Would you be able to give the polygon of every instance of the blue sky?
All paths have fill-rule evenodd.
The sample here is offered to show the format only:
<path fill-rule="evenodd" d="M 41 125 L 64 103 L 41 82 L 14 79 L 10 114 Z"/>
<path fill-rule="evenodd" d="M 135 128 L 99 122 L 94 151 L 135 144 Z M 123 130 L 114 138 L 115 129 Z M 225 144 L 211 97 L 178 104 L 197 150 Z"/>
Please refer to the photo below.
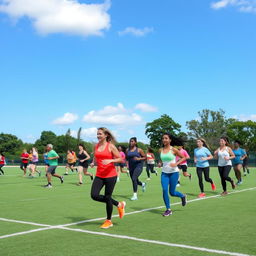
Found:
<path fill-rule="evenodd" d="M 256 38 L 255 34 L 256 20 L 256 1 L 227 0 L 213 1 L 180 0 L 148 1 L 142 0 L 76 1 L 46 0 L 0 0 L 0 55 L 1 117 L 0 132 L 15 134 L 24 141 L 31 142 L 38 138 L 42 130 L 51 130 L 58 134 L 64 134 L 69 127 L 74 135 L 80 126 L 83 130 L 83 137 L 87 140 L 94 140 L 96 127 L 107 126 L 116 133 L 119 141 L 126 141 L 132 136 L 137 136 L 140 141 L 147 141 L 144 132 L 145 124 L 166 113 L 182 125 L 182 130 L 186 131 L 185 121 L 197 118 L 197 112 L 205 108 L 216 110 L 220 108 L 225 109 L 227 117 L 236 117 L 241 120 L 256 120 L 255 100 L 256 88 Z"/>

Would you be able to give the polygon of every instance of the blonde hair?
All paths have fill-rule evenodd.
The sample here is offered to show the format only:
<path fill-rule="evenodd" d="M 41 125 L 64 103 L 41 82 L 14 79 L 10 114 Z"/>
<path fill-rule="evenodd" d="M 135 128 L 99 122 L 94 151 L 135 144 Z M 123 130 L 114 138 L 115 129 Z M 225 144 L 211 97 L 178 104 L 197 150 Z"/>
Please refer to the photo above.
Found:
<path fill-rule="evenodd" d="M 111 131 L 104 127 L 100 127 L 99 129 L 98 127 L 98 130 L 102 130 L 105 135 L 107 136 L 106 138 L 107 142 L 110 142 L 114 144 L 116 143 L 116 140 L 114 136 Z"/>

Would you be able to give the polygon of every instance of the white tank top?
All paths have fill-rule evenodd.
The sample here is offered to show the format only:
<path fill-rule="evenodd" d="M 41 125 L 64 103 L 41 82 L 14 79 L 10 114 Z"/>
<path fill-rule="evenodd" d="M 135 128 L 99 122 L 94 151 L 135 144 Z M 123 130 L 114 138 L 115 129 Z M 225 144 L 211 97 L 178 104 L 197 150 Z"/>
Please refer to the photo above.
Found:
<path fill-rule="evenodd" d="M 218 166 L 225 166 L 232 165 L 232 164 L 231 160 L 225 160 L 225 157 L 230 157 L 230 155 L 227 146 L 225 149 L 221 151 L 219 148 L 218 153 Z"/>

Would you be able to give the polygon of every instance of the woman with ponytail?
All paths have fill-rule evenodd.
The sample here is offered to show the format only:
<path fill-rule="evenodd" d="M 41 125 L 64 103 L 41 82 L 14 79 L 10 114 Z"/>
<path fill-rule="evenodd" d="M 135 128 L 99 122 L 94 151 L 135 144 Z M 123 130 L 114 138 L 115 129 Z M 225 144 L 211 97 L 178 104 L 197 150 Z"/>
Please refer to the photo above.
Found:
<path fill-rule="evenodd" d="M 168 133 L 165 133 L 162 137 L 162 147 L 159 151 L 161 160 L 162 163 L 159 164 L 159 168 L 162 165 L 161 183 L 163 192 L 163 199 L 165 203 L 166 207 L 166 211 L 162 215 L 165 217 L 171 215 L 172 211 L 170 207 L 170 200 L 169 195 L 181 198 L 182 206 L 186 206 L 186 195 L 176 191 L 176 187 L 178 182 L 179 176 L 179 170 L 177 166 L 181 163 L 187 159 L 173 146 L 182 146 L 184 142 L 180 139 L 175 137 Z M 176 161 L 176 156 L 178 156 L 180 160 Z"/>
<path fill-rule="evenodd" d="M 208 160 L 212 159 L 213 157 L 210 151 L 209 150 L 205 140 L 201 138 L 200 138 L 198 139 L 197 140 L 197 147 L 194 151 L 194 161 L 196 164 L 196 168 L 197 174 L 199 181 L 199 185 L 201 192 L 198 196 L 200 198 L 202 198 L 206 196 L 205 191 L 204 193 L 203 177 L 202 177 L 204 173 L 204 175 L 205 181 L 211 183 L 211 187 L 214 192 L 216 189 L 216 187 L 212 179 L 209 177 L 210 169 Z"/>

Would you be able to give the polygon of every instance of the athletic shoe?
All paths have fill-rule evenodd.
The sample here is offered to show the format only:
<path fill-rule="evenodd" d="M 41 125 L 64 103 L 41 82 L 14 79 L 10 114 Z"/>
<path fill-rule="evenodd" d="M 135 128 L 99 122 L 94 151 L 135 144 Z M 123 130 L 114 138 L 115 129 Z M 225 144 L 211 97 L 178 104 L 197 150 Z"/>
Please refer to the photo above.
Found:
<path fill-rule="evenodd" d="M 146 190 L 146 183 L 143 182 L 142 185 L 142 192 L 145 192 Z"/>
<path fill-rule="evenodd" d="M 246 174 L 248 173 L 244 172 L 244 176 L 248 175 Z"/>
<path fill-rule="evenodd" d="M 224 196 L 228 194 L 228 192 L 226 191 L 224 191 L 219 195 Z"/>
<path fill-rule="evenodd" d="M 83 184 L 84 183 L 80 182 L 76 185 L 80 186 L 83 185 Z"/>
<path fill-rule="evenodd" d="M 190 174 L 189 178 L 190 182 L 192 178 L 192 174 Z"/>
<path fill-rule="evenodd" d="M 166 217 L 172 215 L 172 211 L 171 210 L 167 210 L 161 215 L 164 217 Z"/>
<path fill-rule="evenodd" d="M 47 188 L 52 188 L 52 185 L 50 184 L 48 184 L 43 187 Z"/>
<path fill-rule="evenodd" d="M 239 181 L 235 184 L 239 186 L 240 184 L 241 186 L 243 182 L 241 181 Z"/>
<path fill-rule="evenodd" d="M 64 173 L 64 175 L 68 175 L 68 173 Z"/>
<path fill-rule="evenodd" d="M 131 198 L 129 199 L 133 201 L 138 200 L 137 196 L 132 196 L 134 197 Z"/>
<path fill-rule="evenodd" d="M 235 189 L 236 187 L 236 186 L 233 180 L 231 182 L 232 189 Z"/>
<path fill-rule="evenodd" d="M 247 171 L 248 175 L 250 172 L 248 168 Z"/>
<path fill-rule="evenodd" d="M 127 202 L 124 201 L 120 202 L 121 206 L 119 207 L 118 208 L 119 218 L 122 219 L 125 214 L 125 209 L 126 203 Z"/>
<path fill-rule="evenodd" d="M 118 176 L 117 178 L 117 182 L 120 182 L 120 178 Z"/>
<path fill-rule="evenodd" d="M 151 180 L 151 178 L 147 178 L 146 180 Z"/>
<path fill-rule="evenodd" d="M 62 175 L 60 178 L 61 184 L 64 182 L 64 177 Z"/>
<path fill-rule="evenodd" d="M 216 190 L 216 186 L 213 182 L 211 185 L 212 190 L 215 191 Z"/>
<path fill-rule="evenodd" d="M 155 171 L 156 177 L 158 175 L 158 171 L 156 169 Z"/>
<path fill-rule="evenodd" d="M 113 224 L 111 220 L 105 220 L 103 224 L 102 224 L 100 228 L 107 229 L 113 226 Z"/>
<path fill-rule="evenodd" d="M 38 175 L 39 173 L 39 177 L 41 177 L 41 171 L 39 171 Z"/>
<path fill-rule="evenodd" d="M 93 174 L 92 176 L 90 176 L 91 180 L 92 182 L 94 178 Z"/>
<path fill-rule="evenodd" d="M 187 203 L 187 196 L 185 195 L 181 198 L 182 204 L 182 206 L 185 206 Z"/>
<path fill-rule="evenodd" d="M 205 193 L 201 193 L 197 196 L 200 198 L 203 198 L 207 195 Z"/>
<path fill-rule="evenodd" d="M 180 187 L 181 186 L 180 183 L 177 183 L 176 187 Z"/>
<path fill-rule="evenodd" d="M 129 178 L 129 170 L 127 170 L 127 175 Z"/>

